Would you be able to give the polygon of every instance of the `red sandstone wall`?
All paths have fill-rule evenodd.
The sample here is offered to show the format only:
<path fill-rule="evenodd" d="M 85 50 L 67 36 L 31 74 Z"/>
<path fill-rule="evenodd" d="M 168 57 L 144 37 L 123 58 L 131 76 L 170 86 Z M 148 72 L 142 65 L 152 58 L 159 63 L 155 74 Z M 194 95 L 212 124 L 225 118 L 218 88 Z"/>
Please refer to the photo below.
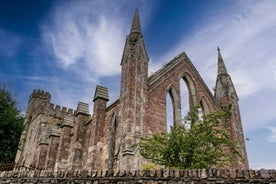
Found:
<path fill-rule="evenodd" d="M 149 107 L 148 114 L 149 118 L 149 122 L 146 121 L 145 130 L 148 130 L 148 134 L 159 132 L 166 132 L 166 96 L 171 88 L 174 88 L 175 92 L 179 99 L 174 99 L 174 103 L 178 103 L 173 105 L 175 108 L 174 120 L 176 124 L 181 122 L 180 91 L 180 80 L 186 80 L 189 91 L 190 100 L 190 106 L 196 103 L 199 103 L 203 98 L 205 103 L 209 106 L 205 108 L 210 110 L 208 111 L 213 111 L 217 109 L 216 104 L 214 100 L 212 95 L 206 85 L 201 78 L 196 70 L 190 62 L 187 56 L 183 53 L 177 57 L 154 74 L 149 78 L 149 101 L 148 105 Z M 176 111 L 180 111 L 180 113 Z"/>

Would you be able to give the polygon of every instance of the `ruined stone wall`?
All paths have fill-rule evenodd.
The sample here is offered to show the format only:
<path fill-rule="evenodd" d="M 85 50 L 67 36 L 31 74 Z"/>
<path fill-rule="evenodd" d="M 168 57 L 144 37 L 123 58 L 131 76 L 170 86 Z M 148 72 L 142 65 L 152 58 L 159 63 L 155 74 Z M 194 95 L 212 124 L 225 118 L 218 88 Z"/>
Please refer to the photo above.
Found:
<path fill-rule="evenodd" d="M 248 183 L 255 183 L 276 184 L 276 170 L 229 170 L 207 169 L 195 170 L 173 170 L 129 171 L 114 171 L 110 172 L 106 171 L 86 170 L 80 171 L 61 171 L 57 172 L 47 171 L 6 171 L 0 172 L 0 183 L 4 184 L 21 183 L 34 183 L 38 184 L 45 183 L 91 183 L 95 184 L 104 183 L 140 183 L 163 184 L 171 183 L 172 184 L 186 183 L 199 184 L 206 183 L 210 184 L 221 183 L 237 183 L 241 184 Z"/>
<path fill-rule="evenodd" d="M 87 123 L 86 128 L 86 140 L 85 146 L 86 150 L 85 152 L 84 167 L 82 168 L 87 169 L 91 168 L 94 169 L 108 169 L 109 162 L 114 161 L 114 154 L 111 159 L 110 150 L 110 140 L 111 136 L 110 131 L 112 124 L 112 117 L 116 118 L 116 123 L 114 128 L 116 129 L 114 137 L 115 141 L 115 150 L 119 151 L 120 142 L 121 138 L 121 132 L 118 124 L 120 119 L 120 100 L 117 100 L 109 105 L 108 107 L 102 104 L 102 99 L 96 99 L 96 105 L 94 105 L 94 110 L 93 116 L 91 121 Z M 104 110 L 97 114 L 98 117 L 94 119 L 94 117 L 99 109 L 99 107 Z M 99 117 L 99 115 L 102 116 L 103 117 Z M 97 119 L 101 119 L 97 121 Z"/>
<path fill-rule="evenodd" d="M 140 169 L 142 164 L 147 161 L 139 155 L 139 148 L 132 146 L 139 141 L 142 136 L 149 136 L 155 133 L 166 132 L 167 126 L 166 97 L 168 94 L 172 97 L 174 124 L 181 124 L 183 119 L 181 108 L 181 96 L 180 81 L 183 80 L 186 82 L 189 94 L 189 105 L 190 107 L 197 103 L 201 104 L 203 113 L 209 113 L 222 108 L 224 101 L 227 105 L 231 101 L 227 98 L 222 102 L 220 96 L 229 91 L 223 87 L 224 80 L 222 80 L 221 86 L 217 85 L 217 96 L 216 100 L 186 54 L 182 53 L 177 56 L 148 78 L 148 62 L 149 60 L 143 38 L 138 10 L 136 8 L 131 28 L 130 33 L 126 38 L 126 42 L 121 62 L 122 69 L 121 74 L 121 79 L 120 98 L 107 107 L 108 98 L 108 88 L 97 85 L 93 101 L 94 105 L 92 118 L 89 112 L 89 107 L 87 103 L 79 102 L 77 109 L 73 114 L 73 110 L 58 106 L 50 103 L 51 95 L 47 92 L 34 90 L 30 97 L 25 121 L 26 129 L 22 134 L 19 149 L 16 158 L 16 164 L 29 167 L 30 166 L 58 170 L 72 170 L 93 169 L 97 170 L 106 169 L 118 169 L 123 170 Z M 238 128 L 238 131 L 233 132 L 233 138 L 244 143 L 238 106 L 238 102 L 235 101 L 234 117 L 230 121 L 233 130 Z M 245 167 L 240 163 L 233 165 L 233 168 L 248 168 L 246 152 L 243 146 L 244 151 L 241 153 L 246 161 Z M 219 62 L 222 67 L 218 67 L 227 72 L 221 56 L 219 52 Z"/>
<path fill-rule="evenodd" d="M 118 169 L 118 155 L 119 155 L 122 138 L 122 127 L 120 123 L 120 100 L 118 99 L 107 107 L 106 111 L 106 115 L 104 131 L 103 142 L 105 145 L 103 148 L 103 157 L 102 157 L 104 165 L 103 169 Z"/>
<path fill-rule="evenodd" d="M 65 111 L 65 112 L 60 111 L 59 107 L 55 108 L 52 108 L 49 110 L 47 116 L 45 111 L 40 113 L 33 118 L 28 124 L 29 124 L 26 137 L 23 141 L 24 141 L 24 148 L 20 154 L 22 156 L 18 156 L 17 163 L 29 167 L 52 168 L 54 168 L 57 150 L 59 146 L 60 140 L 59 142 L 60 136 L 60 127 L 63 120 L 64 115 L 72 114 L 72 112 Z"/>
<path fill-rule="evenodd" d="M 212 95 L 204 82 L 190 61 L 188 57 L 185 53 L 182 53 L 176 57 L 151 76 L 150 75 L 149 82 L 149 120 L 145 127 L 147 129 L 149 136 L 153 133 L 162 132 L 166 132 L 166 97 L 170 92 L 173 99 L 174 118 L 174 122 L 177 124 L 182 123 L 181 107 L 180 82 L 183 79 L 186 83 L 188 88 L 189 94 L 190 107 L 196 103 L 200 103 L 205 106 L 204 108 L 206 112 L 211 111 L 215 111 L 217 108 Z"/>
<path fill-rule="evenodd" d="M 32 165 L 36 150 L 36 146 L 38 143 L 38 141 L 37 137 L 39 136 L 37 130 L 39 130 L 40 122 L 41 117 L 37 117 L 38 121 L 33 121 L 32 123 L 28 123 L 28 133 L 24 139 L 20 141 L 24 142 L 24 146 L 22 150 L 20 158 L 18 158 L 16 159 L 21 162 L 18 164 L 21 164 L 26 166 L 30 166 Z"/>
<path fill-rule="evenodd" d="M 79 102 L 77 110 L 73 114 L 73 109 L 69 109 L 50 103 L 51 98 L 50 93 L 39 90 L 34 90 L 30 96 L 25 123 L 26 127 L 25 132 L 21 137 L 19 149 L 16 159 L 16 164 L 27 167 L 44 168 L 56 170 L 63 169 L 81 169 L 83 165 L 84 160 L 82 156 L 85 149 L 84 147 L 85 131 L 84 123 L 88 120 L 90 116 L 88 113 L 88 104 Z"/>
<path fill-rule="evenodd" d="M 56 154 L 55 169 L 56 170 L 65 170 L 68 166 L 69 152 L 70 148 L 71 138 L 73 135 L 73 117 L 71 116 L 65 116 L 60 127 L 61 127 L 60 134 L 59 146 L 55 153 L 53 154 Z"/>

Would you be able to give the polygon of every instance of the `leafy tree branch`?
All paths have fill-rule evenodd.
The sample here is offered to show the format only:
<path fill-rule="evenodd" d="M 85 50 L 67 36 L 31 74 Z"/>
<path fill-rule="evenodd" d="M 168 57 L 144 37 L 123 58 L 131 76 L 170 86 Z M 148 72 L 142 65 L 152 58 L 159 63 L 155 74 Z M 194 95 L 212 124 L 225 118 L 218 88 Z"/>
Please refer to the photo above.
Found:
<path fill-rule="evenodd" d="M 12 93 L 10 89 L 4 85 L 1 85 L 0 88 L 0 162 L 3 162 L 10 163 L 14 161 L 21 133 L 23 129 L 23 125 L 24 119 L 22 115 L 21 116 L 20 111 L 17 107 L 17 104 Z"/>
<path fill-rule="evenodd" d="M 164 133 L 156 134 L 149 138 L 142 138 L 138 145 L 140 148 L 141 155 L 145 158 L 156 164 L 165 166 L 167 168 L 176 168 L 180 169 L 201 168 L 224 167 L 239 155 L 237 148 L 238 142 L 231 139 L 229 119 L 231 118 L 230 105 L 227 111 L 218 111 L 210 114 L 204 115 L 200 118 L 198 114 L 199 105 L 195 105 L 185 119 L 185 122 L 191 124 L 190 129 L 183 125 L 176 125 L 171 127 L 171 133 Z"/>

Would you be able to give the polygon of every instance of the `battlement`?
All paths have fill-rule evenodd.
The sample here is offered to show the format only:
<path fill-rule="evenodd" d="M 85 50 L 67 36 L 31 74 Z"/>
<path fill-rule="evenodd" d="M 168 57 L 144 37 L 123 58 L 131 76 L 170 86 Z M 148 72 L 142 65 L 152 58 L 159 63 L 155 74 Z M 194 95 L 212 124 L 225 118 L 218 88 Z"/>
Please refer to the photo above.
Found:
<path fill-rule="evenodd" d="M 29 104 L 31 100 L 35 98 L 38 98 L 44 100 L 50 101 L 51 97 L 51 94 L 48 92 L 44 92 L 44 90 L 43 90 L 37 89 L 39 90 L 33 90 L 33 91 L 29 98 Z"/>
<path fill-rule="evenodd" d="M 73 115 L 73 111 L 74 112 L 72 108 L 62 107 L 60 105 L 56 105 L 52 103 L 50 103 L 50 108 L 49 106 L 50 111 L 54 113 L 55 114 L 61 113 L 64 114 L 69 115 Z"/>

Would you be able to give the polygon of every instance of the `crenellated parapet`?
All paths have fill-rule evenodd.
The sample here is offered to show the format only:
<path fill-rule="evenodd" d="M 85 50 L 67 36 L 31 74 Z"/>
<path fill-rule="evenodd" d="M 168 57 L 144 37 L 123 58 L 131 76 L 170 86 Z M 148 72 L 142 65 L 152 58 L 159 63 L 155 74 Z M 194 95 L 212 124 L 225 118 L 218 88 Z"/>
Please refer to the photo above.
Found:
<path fill-rule="evenodd" d="M 29 104 L 31 100 L 35 98 L 38 99 L 40 99 L 45 100 L 50 102 L 51 96 L 52 95 L 48 92 L 44 92 L 44 90 L 43 90 L 37 89 L 39 90 L 33 90 L 32 94 L 29 96 Z"/>
<path fill-rule="evenodd" d="M 48 92 L 46 92 L 43 90 L 38 89 L 33 91 L 29 98 L 29 108 L 27 109 L 36 109 L 32 111 L 36 111 L 38 113 L 46 113 L 43 111 L 48 111 L 49 116 L 50 115 L 55 115 L 53 114 L 59 115 L 57 114 L 66 115 L 73 115 L 74 110 L 72 108 L 62 107 L 60 105 L 56 105 L 52 103 L 50 103 L 51 98 L 51 94 Z M 42 108 L 43 107 L 45 108 Z"/>
<path fill-rule="evenodd" d="M 63 107 L 59 105 L 57 105 L 50 103 L 49 108 L 49 115 L 62 119 L 65 116 L 73 116 L 74 112 L 75 111 L 71 108 Z"/>
<path fill-rule="evenodd" d="M 46 92 L 42 90 L 38 89 L 39 90 L 33 90 L 33 91 L 29 97 L 28 107 L 26 115 L 26 122 L 30 122 L 38 116 L 36 115 L 38 115 L 45 112 L 47 110 L 48 106 L 49 102 L 50 104 L 51 97 L 50 93 Z"/>

